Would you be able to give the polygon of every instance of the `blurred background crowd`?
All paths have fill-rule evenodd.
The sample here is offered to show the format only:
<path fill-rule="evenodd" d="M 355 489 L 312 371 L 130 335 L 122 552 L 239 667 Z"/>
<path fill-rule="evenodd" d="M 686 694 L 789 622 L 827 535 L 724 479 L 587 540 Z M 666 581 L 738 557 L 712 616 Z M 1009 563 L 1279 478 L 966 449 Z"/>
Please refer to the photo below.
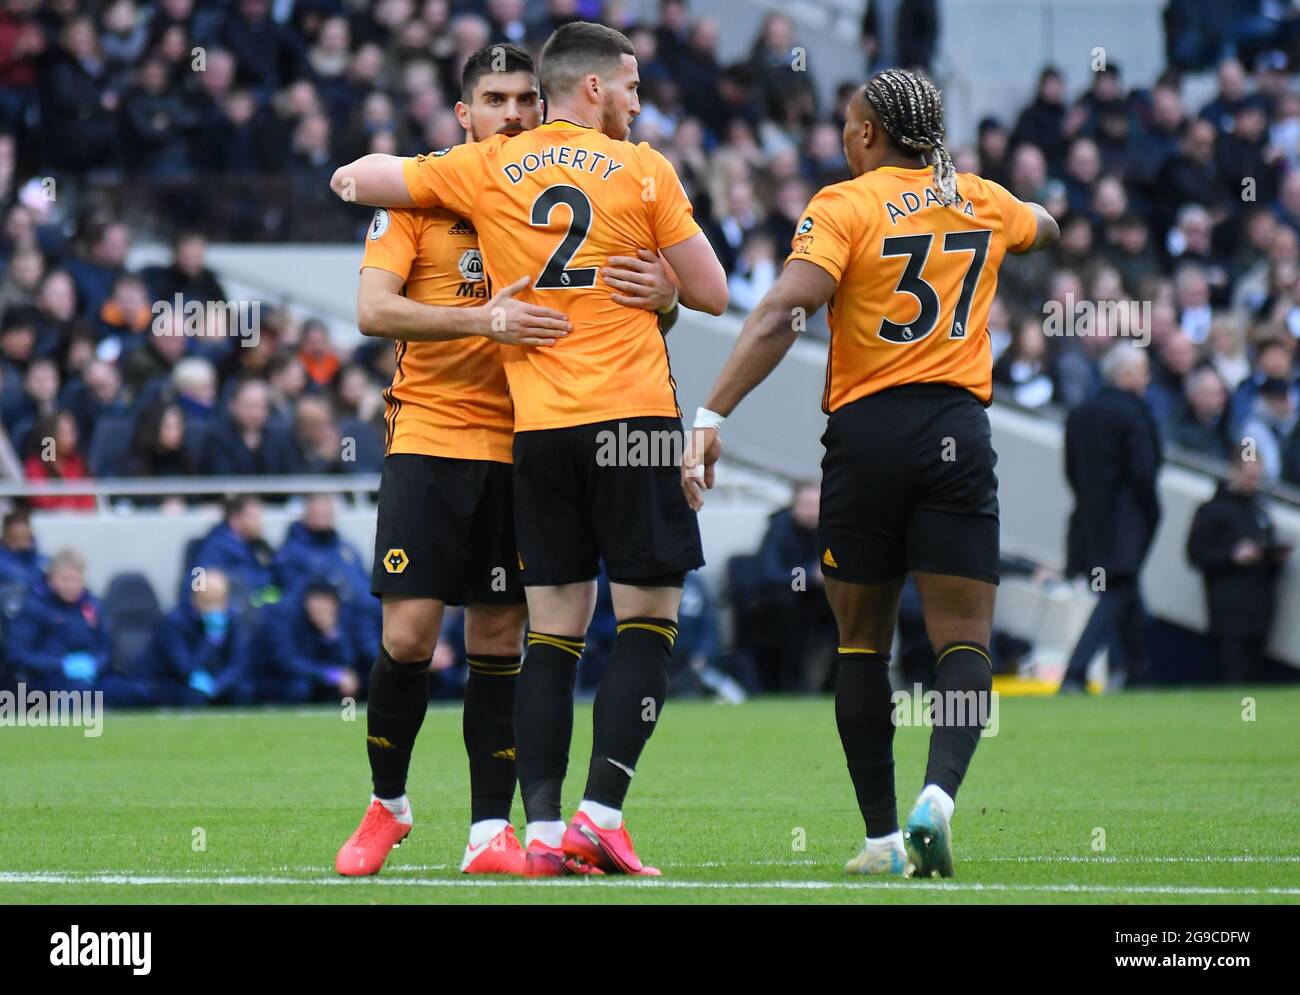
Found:
<path fill-rule="evenodd" d="M 181 334 L 174 316 L 158 329 L 154 302 L 227 302 L 226 291 L 206 260 L 208 241 L 359 242 L 369 215 L 334 198 L 327 185 L 335 166 L 367 152 L 415 154 L 463 140 L 453 113 L 462 62 L 485 43 L 512 40 L 537 52 L 552 29 L 572 19 L 602 20 L 626 31 L 639 54 L 642 111 L 632 138 L 653 143 L 672 160 L 729 275 L 733 309 L 748 311 L 773 282 L 806 202 L 819 187 L 847 178 L 840 139 L 846 101 L 871 71 L 894 64 L 932 71 L 941 27 L 936 0 L 869 1 L 861 25 L 862 75 L 820 90 L 816 66 L 791 63 L 800 40 L 792 19 L 776 11 L 764 19 L 745 59 L 723 63 L 717 55 L 723 25 L 679 0 L 664 0 L 639 21 L 617 0 L 0 0 L 0 480 L 376 473 L 383 459 L 383 390 L 394 371 L 391 346 L 374 340 L 340 354 L 322 321 L 262 303 L 256 346 L 233 335 L 221 307 L 204 312 L 199 334 Z M 1007 259 L 989 325 L 999 397 L 1029 409 L 1078 408 L 1105 387 L 1104 354 L 1125 337 L 1149 346 L 1149 381 L 1136 389 L 1164 446 L 1225 470 L 1246 438 L 1258 453 L 1264 484 L 1300 485 L 1300 86 L 1300 10 L 1291 0 L 1171 0 L 1165 14 L 1167 69 L 1156 81 L 1129 82 L 1120 65 L 1100 59 L 1087 91 L 1071 96 L 1058 69 L 1044 66 L 1028 103 L 978 123 L 976 142 L 952 149 L 959 169 L 978 172 L 1051 209 L 1064 233 L 1054 252 Z M 732 669 L 750 689 L 815 687 L 817 676 L 780 674 L 783 648 Z M 810 527 L 805 494 L 776 522 L 785 559 L 801 563 Z M 168 261 L 134 270 L 126 264 L 133 244 L 159 241 L 171 247 Z M 825 642 L 830 613 L 813 612 L 777 629 Z M 88 496 L 34 497 L 39 510 L 95 508 Z M 213 497 L 179 494 L 133 501 L 175 510 Z M 1207 99 L 1190 100 L 1188 78 L 1215 77 Z M 236 579 L 237 600 L 274 584 Z M 348 608 L 347 586 L 333 577 L 334 598 Z M 182 598 L 192 628 L 205 610 Z M 274 695 L 303 695 L 286 676 Z M 776 562 L 772 537 L 754 555 Z M 790 561 L 771 573 L 788 589 Z M 284 604 L 309 603 L 306 591 L 292 591 Z M 33 630 L 10 626 L 19 642 Z"/>

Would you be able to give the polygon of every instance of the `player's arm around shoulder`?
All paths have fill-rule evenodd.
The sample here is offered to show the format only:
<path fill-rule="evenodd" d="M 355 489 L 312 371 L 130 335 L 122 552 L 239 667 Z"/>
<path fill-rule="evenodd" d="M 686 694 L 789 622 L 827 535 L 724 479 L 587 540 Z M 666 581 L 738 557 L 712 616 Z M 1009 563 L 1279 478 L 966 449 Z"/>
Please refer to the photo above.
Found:
<path fill-rule="evenodd" d="M 366 155 L 337 169 L 331 178 L 330 189 L 344 201 L 371 206 L 399 208 L 413 206 L 415 202 L 407 188 L 404 176 L 404 158 L 396 156 L 376 153 Z"/>

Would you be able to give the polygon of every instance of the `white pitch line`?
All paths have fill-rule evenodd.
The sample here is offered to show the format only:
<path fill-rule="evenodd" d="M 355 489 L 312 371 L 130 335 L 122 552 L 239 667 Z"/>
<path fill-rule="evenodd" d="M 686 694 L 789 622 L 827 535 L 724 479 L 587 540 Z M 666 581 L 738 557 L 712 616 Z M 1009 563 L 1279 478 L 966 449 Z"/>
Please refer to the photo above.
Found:
<path fill-rule="evenodd" d="M 1048 856 L 1009 856 L 977 858 L 967 858 L 971 862 L 1016 863 L 1022 864 L 1041 863 L 1098 864 L 1277 864 L 1300 863 L 1300 855 L 1258 855 L 1190 856 L 1098 856 L 1073 855 L 1052 855 Z"/>
<path fill-rule="evenodd" d="M 1124 885 L 971 883 L 930 881 L 827 882 L 823 881 L 726 882 L 693 882 L 659 878 L 559 879 L 472 879 L 466 878 L 406 880 L 374 878 L 361 881 L 339 878 L 300 878 L 257 876 L 194 877 L 162 875 L 146 876 L 110 874 L 76 876 L 54 872 L 0 872 L 0 884 L 44 884 L 68 886 L 105 885 L 146 886 L 245 886 L 442 887 L 475 889 L 504 887 L 614 888 L 683 890 L 804 891 L 874 891 L 924 889 L 937 892 L 1167 895 L 1190 896 L 1300 896 L 1300 888 L 1265 888 Z"/>

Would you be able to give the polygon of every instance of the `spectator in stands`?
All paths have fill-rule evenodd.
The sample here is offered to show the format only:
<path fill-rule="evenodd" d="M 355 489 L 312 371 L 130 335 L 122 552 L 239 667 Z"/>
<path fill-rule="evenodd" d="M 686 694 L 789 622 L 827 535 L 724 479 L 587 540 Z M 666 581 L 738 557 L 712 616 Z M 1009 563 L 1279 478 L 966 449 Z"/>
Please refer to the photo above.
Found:
<path fill-rule="evenodd" d="M 80 438 L 93 442 L 96 428 L 104 418 L 125 416 L 128 411 L 120 373 L 115 364 L 94 359 L 86 367 L 79 378 L 66 387 L 62 395 L 64 405 L 76 418 Z"/>
<path fill-rule="evenodd" d="M 1197 204 L 1210 209 L 1222 207 L 1224 199 L 1224 190 L 1215 160 L 1216 131 L 1214 125 L 1203 119 L 1191 123 L 1186 131 L 1178 154 L 1168 160 L 1157 179 L 1155 202 L 1156 217 L 1161 231 L 1172 226 L 1181 207 L 1188 204 Z"/>
<path fill-rule="evenodd" d="M 228 296 L 215 274 L 206 265 L 207 240 L 202 233 L 192 230 L 183 230 L 174 241 L 172 262 L 166 266 L 147 267 L 141 272 L 156 300 L 173 301 L 178 294 L 183 301 L 225 301 Z M 208 73 L 212 72 L 210 56 Z"/>
<path fill-rule="evenodd" d="M 1230 316 L 1221 316 L 1212 323 L 1207 344 L 1207 361 L 1220 377 L 1230 396 L 1250 374 L 1251 368 L 1245 345 L 1245 336 L 1241 325 Z"/>
<path fill-rule="evenodd" d="M 24 375 L 33 357 L 36 338 L 34 308 L 11 308 L 6 312 L 0 325 L 0 406 L 6 406 L 11 402 L 4 400 L 4 395 L 13 395 L 15 391 L 21 391 Z"/>
<path fill-rule="evenodd" d="M 1060 166 L 1064 159 L 1066 145 L 1065 124 L 1067 111 L 1064 80 L 1059 70 L 1048 66 L 1040 73 L 1035 100 L 1021 111 L 1011 136 L 1011 145 L 1034 147 L 1046 160 L 1048 166 L 1054 170 Z"/>
<path fill-rule="evenodd" d="M 273 356 L 267 368 L 268 394 L 272 420 L 281 425 L 292 425 L 295 405 L 303 395 L 308 386 L 307 376 L 296 354 L 281 350 Z"/>
<path fill-rule="evenodd" d="M 174 401 L 152 405 L 139 413 L 124 464 L 118 471 L 121 476 L 148 478 L 193 478 L 196 462 L 186 438 L 186 418 L 181 406 Z M 184 497 L 174 495 L 161 498 L 155 497 L 134 498 L 134 502 L 141 505 L 161 505 L 166 511 L 179 511 L 187 503 Z"/>
<path fill-rule="evenodd" d="M 47 51 L 48 42 L 36 17 L 38 4 L 33 0 L 10 0 L 0 10 L 0 129 L 11 131 L 18 129 L 27 121 L 29 111 L 36 108 L 37 60 Z"/>
<path fill-rule="evenodd" d="M 1235 448 L 1228 432 L 1226 420 L 1227 390 L 1218 373 L 1211 366 L 1202 366 L 1191 373 L 1185 380 L 1185 402 L 1165 426 L 1165 438 L 1171 444 L 1196 454 L 1226 462 Z"/>
<path fill-rule="evenodd" d="M 114 165 L 116 151 L 116 114 L 120 100 L 119 92 L 109 87 L 108 66 L 101 56 L 93 19 L 75 15 L 64 23 L 59 33 L 59 49 L 41 63 L 40 92 L 45 153 L 51 169 L 79 172 Z"/>
<path fill-rule="evenodd" d="M 877 70 L 890 67 L 918 68 L 929 74 L 936 47 L 939 30 L 939 10 L 936 0 L 901 0 L 891 3 L 880 0 L 868 0 L 864 10 L 861 44 L 866 55 L 868 76 Z"/>
<path fill-rule="evenodd" d="M 73 279 L 66 270 L 53 270 L 47 274 L 40 284 L 35 302 L 34 324 L 36 333 L 34 353 L 40 356 L 50 356 L 55 354 L 62 343 L 69 335 L 78 310 L 78 303 Z"/>
<path fill-rule="evenodd" d="M 335 410 L 339 413 L 338 426 L 342 438 L 354 440 L 356 459 L 356 472 L 379 472 L 382 465 L 385 429 L 384 420 L 385 407 L 381 390 L 362 367 L 354 363 L 341 368 L 335 380 L 333 397 Z"/>
<path fill-rule="evenodd" d="M 1271 483 L 1283 478 L 1285 469 L 1296 461 L 1293 452 L 1298 416 L 1295 392 L 1292 385 L 1280 378 L 1268 378 L 1259 385 L 1251 414 L 1242 423 L 1240 431 L 1248 449 L 1261 464 L 1264 478 Z"/>
<path fill-rule="evenodd" d="M 331 474 L 355 471 L 355 458 L 345 461 L 344 456 L 355 457 L 354 446 L 346 452 L 328 400 L 317 396 L 303 396 L 294 407 L 294 458 L 292 472 L 302 474 Z"/>
<path fill-rule="evenodd" d="M 28 436 L 39 418 L 57 412 L 60 380 L 57 365 L 50 359 L 36 359 L 29 365 L 23 377 L 21 394 L 7 393 L 2 399 L 4 424 L 15 447 L 26 453 Z"/>
<path fill-rule="evenodd" d="M 1259 389 L 1264 381 L 1270 379 L 1281 379 L 1292 384 L 1292 390 L 1296 390 L 1295 379 L 1292 369 L 1292 359 L 1295 349 L 1295 341 L 1280 335 L 1265 335 L 1256 342 L 1250 375 L 1238 385 L 1229 406 L 1229 421 L 1236 432 L 1253 413 Z"/>
<path fill-rule="evenodd" d="M 150 179 L 166 181 L 188 176 L 190 172 L 188 130 L 198 123 L 195 114 L 169 80 L 169 68 L 161 56 L 153 56 L 144 61 L 135 76 L 134 85 L 124 93 L 122 114 L 123 133 L 126 143 L 128 167 L 136 174 Z"/>
<path fill-rule="evenodd" d="M 1185 380 L 1197 363 L 1197 348 L 1185 334 L 1178 332 L 1170 335 L 1155 349 L 1156 359 L 1150 378 L 1150 384 L 1146 392 L 1146 401 L 1158 426 L 1166 425 L 1182 404 L 1186 392 Z"/>
<path fill-rule="evenodd" d="M 202 472 L 209 475 L 225 476 L 286 475 L 293 472 L 295 461 L 292 442 L 282 429 L 269 423 L 270 411 L 267 385 L 262 380 L 244 379 L 237 384 L 228 402 L 226 416 L 217 420 L 208 433 L 201 462 Z M 240 354 L 254 350 L 239 349 Z"/>
<path fill-rule="evenodd" d="M 44 415 L 37 420 L 27 440 L 27 454 L 24 465 L 27 480 L 33 483 L 63 481 L 72 482 L 89 480 L 90 476 L 85 460 L 79 449 L 79 439 L 76 419 L 70 411 L 65 409 L 53 414 Z M 70 510 L 93 511 L 97 504 L 92 494 L 35 496 L 30 499 L 33 507 L 44 510 Z"/>
<path fill-rule="evenodd" d="M 230 580 L 235 604 L 241 608 L 246 605 L 256 607 L 277 602 L 280 597 L 273 570 L 274 551 L 263 535 L 263 504 L 256 496 L 241 495 L 226 500 L 222 522 L 213 527 L 198 545 L 191 563 L 187 564 L 187 582 L 196 577 L 195 568 L 217 568 Z"/>
<path fill-rule="evenodd" d="M 1125 288 L 1131 296 L 1136 296 L 1145 282 L 1159 273 L 1159 262 L 1150 242 L 1148 223 L 1139 215 L 1132 212 L 1126 212 L 1118 217 L 1106 230 L 1108 242 L 1106 251 L 1108 261 L 1119 270 Z"/>
<path fill-rule="evenodd" d="M 348 625 L 338 592 L 327 580 L 316 578 L 309 581 L 298 596 L 288 599 L 263 615 L 256 645 L 255 660 L 262 673 L 279 684 L 279 700 L 300 702 L 323 698 L 356 697 L 363 689 L 361 677 L 369 660 L 364 642 L 356 630 Z"/>
<path fill-rule="evenodd" d="M 220 570 L 211 569 L 206 572 L 204 583 L 165 616 L 141 660 L 140 669 L 152 674 L 155 693 L 162 703 L 177 705 L 202 705 L 210 703 L 251 704 L 259 699 L 259 693 L 275 690 L 258 687 L 252 670 L 248 635 L 245 631 L 245 618 L 232 610 L 229 580 Z"/>
<path fill-rule="evenodd" d="M 726 193 L 725 210 L 720 213 L 716 221 L 707 231 L 710 241 L 726 269 L 730 272 L 735 268 L 741 252 L 749 236 L 759 229 L 762 221 L 755 198 L 753 186 L 746 179 L 731 184 Z"/>
<path fill-rule="evenodd" d="M 127 343 L 138 342 L 150 325 L 153 315 L 144 281 L 132 273 L 122 273 L 115 279 L 110 296 L 101 307 L 93 320 L 92 326 L 99 340 L 113 340 L 113 352 L 108 355 L 114 360 Z"/>
<path fill-rule="evenodd" d="M 187 357 L 179 362 L 172 371 L 171 386 L 176 400 L 186 418 L 187 434 L 193 439 L 197 432 L 201 438 L 206 432 L 214 413 L 217 396 L 217 381 L 215 369 L 210 361 L 201 357 Z"/>
<path fill-rule="evenodd" d="M 120 362 L 125 385 L 132 398 L 137 400 L 169 378 L 188 351 L 190 341 L 185 332 L 185 319 L 183 314 L 169 308 L 167 312 L 160 313 L 148 332 L 143 334 L 141 343 L 127 352 Z"/>
<path fill-rule="evenodd" d="M 315 319 L 309 319 L 302 324 L 298 357 L 309 379 L 318 386 L 327 386 L 336 374 L 340 366 L 340 360 L 330 343 L 328 330 L 324 323 Z"/>
<path fill-rule="evenodd" d="M 1158 428 L 1142 399 L 1150 375 L 1145 350 L 1121 343 L 1103 357 L 1102 371 L 1106 384 L 1096 396 L 1074 409 L 1067 418 L 1065 434 L 1065 472 L 1076 502 L 1068 528 L 1067 575 L 1084 577 L 1100 597 L 1070 657 L 1061 693 L 1083 691 L 1087 668 L 1096 652 L 1104 646 L 1112 647 L 1112 688 L 1119 689 L 1128 679 L 1142 676 L 1146 660 L 1143 627 L 1146 620 L 1137 579 L 1154 538 L 1161 512 L 1155 482 L 1161 459 Z"/>
<path fill-rule="evenodd" d="M 1054 393 L 1053 379 L 1047 371 L 1046 358 L 1047 348 L 1040 318 L 1032 314 L 1021 319 L 1014 341 L 993 367 L 994 383 L 1010 388 L 1015 402 L 1025 407 L 1036 408 L 1052 402 Z"/>
<path fill-rule="evenodd" d="M 37 292 L 45 274 L 45 262 L 44 257 L 39 250 L 33 247 L 27 247 L 16 250 L 9 261 L 3 277 L 0 281 L 0 311 L 7 314 L 9 310 L 23 306 L 30 306 L 34 304 Z"/>
<path fill-rule="evenodd" d="M 838 636 L 836 626 L 825 596 L 817 531 L 821 488 L 815 484 L 804 484 L 797 489 L 792 504 L 772 515 L 758 552 L 758 568 L 764 596 L 779 621 L 781 672 L 766 675 L 767 690 L 820 692 L 830 672 Z"/>
<path fill-rule="evenodd" d="M 273 570 L 279 586 L 286 595 L 300 593 L 309 580 L 324 578 L 332 584 L 345 602 L 356 602 L 362 599 L 375 600 L 370 595 L 370 573 L 357 547 L 342 536 L 336 528 L 336 501 L 331 494 L 315 494 L 306 498 L 301 519 L 291 524 L 284 541 L 273 560 Z"/>
<path fill-rule="evenodd" d="M 75 284 L 78 314 L 89 317 L 96 315 L 111 295 L 114 282 L 125 272 L 125 264 L 130 248 L 130 234 L 126 224 L 116 220 L 96 221 L 89 223 L 80 242 L 79 250 L 65 265 Z"/>
<path fill-rule="evenodd" d="M 745 312 L 752 310 L 769 290 L 776 279 L 778 267 L 776 242 L 767 230 L 760 228 L 747 235 L 744 241 L 728 280 L 731 306 Z"/>
<path fill-rule="evenodd" d="M 1231 477 L 1220 484 L 1213 498 L 1197 508 L 1186 543 L 1187 557 L 1204 576 L 1210 633 L 1216 641 L 1222 679 L 1232 683 L 1249 683 L 1263 676 L 1267 645 L 1274 616 L 1279 573 L 1292 549 L 1278 543 L 1271 518 L 1259 499 L 1259 487 L 1264 477 L 1261 461 L 1244 458 L 1242 449 L 1234 450 Z"/>
<path fill-rule="evenodd" d="M 46 558 L 39 554 L 31 524 L 29 513 L 23 509 L 15 509 L 5 514 L 0 539 L 0 588 L 18 588 L 25 592 L 36 587 L 43 579 L 46 567 Z"/>
<path fill-rule="evenodd" d="M 306 66 L 304 46 L 299 38 L 286 26 L 280 24 L 270 17 L 270 0 L 237 0 L 232 13 L 226 20 L 221 35 L 222 44 L 237 58 L 239 82 L 254 88 L 266 96 L 291 81 L 303 77 Z"/>
<path fill-rule="evenodd" d="M 1103 384 L 1100 368 L 1100 360 L 1113 343 L 1112 332 L 1104 313 L 1099 309 L 1094 320 L 1094 325 L 1088 334 L 1080 334 L 1067 339 L 1067 344 L 1059 351 L 1054 372 L 1054 395 L 1056 400 L 1068 408 L 1073 408 L 1096 394 Z"/>
<path fill-rule="evenodd" d="M 6 656 L 18 679 L 33 689 L 48 691 L 103 691 L 105 703 L 112 706 L 148 704 L 149 688 L 138 681 L 116 676 L 107 670 L 111 648 L 99 601 L 86 588 L 84 558 L 74 550 L 64 548 L 51 558 L 45 581 L 28 595 L 7 630 Z"/>

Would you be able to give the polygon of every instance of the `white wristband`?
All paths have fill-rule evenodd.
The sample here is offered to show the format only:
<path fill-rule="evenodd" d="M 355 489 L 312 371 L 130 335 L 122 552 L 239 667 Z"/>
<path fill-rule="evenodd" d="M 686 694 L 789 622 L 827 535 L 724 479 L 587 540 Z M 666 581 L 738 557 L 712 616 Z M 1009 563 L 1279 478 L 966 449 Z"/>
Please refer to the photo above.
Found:
<path fill-rule="evenodd" d="M 704 407 L 698 407 L 696 413 L 694 425 L 694 429 L 706 429 L 711 428 L 719 431 L 727 417 Z"/>
<path fill-rule="evenodd" d="M 672 302 L 666 307 L 658 310 L 656 314 L 665 315 L 671 313 L 674 309 L 678 307 L 680 296 L 678 289 L 674 289 L 674 296 Z"/>

